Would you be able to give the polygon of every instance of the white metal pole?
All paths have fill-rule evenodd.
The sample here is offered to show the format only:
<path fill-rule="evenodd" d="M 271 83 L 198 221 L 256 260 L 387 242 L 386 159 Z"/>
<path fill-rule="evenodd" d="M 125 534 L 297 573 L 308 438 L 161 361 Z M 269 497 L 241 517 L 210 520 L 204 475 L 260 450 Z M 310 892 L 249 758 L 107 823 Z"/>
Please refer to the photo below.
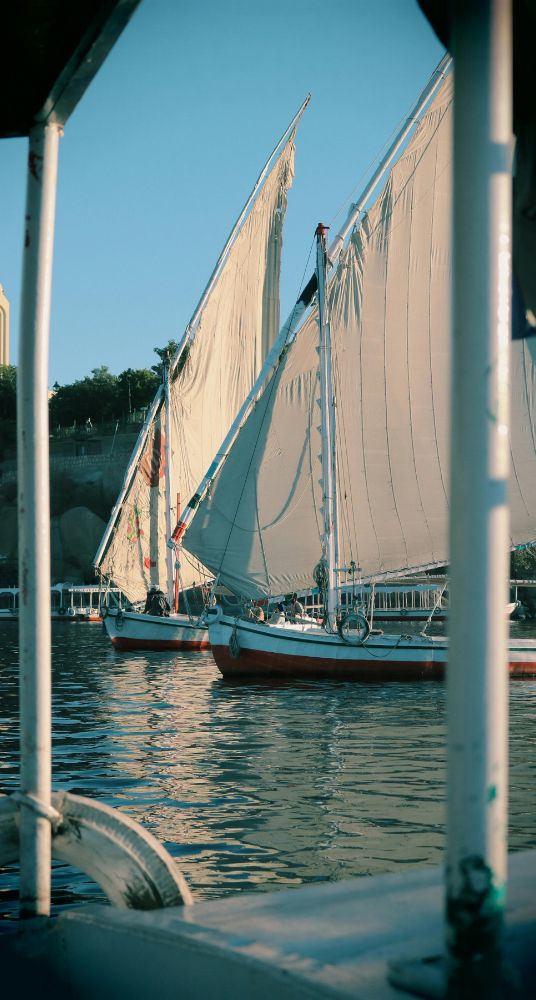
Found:
<path fill-rule="evenodd" d="M 335 631 L 336 626 L 337 595 L 336 580 L 336 555 L 338 548 L 336 536 L 337 532 L 335 449 L 334 398 L 332 378 L 331 343 L 330 334 L 329 311 L 327 296 L 327 254 L 326 227 L 319 223 L 316 232 L 317 244 L 316 268 L 318 289 L 319 337 L 319 367 L 322 461 L 323 523 L 323 557 L 327 562 L 328 576 L 327 606 L 325 613 L 327 629 Z"/>
<path fill-rule="evenodd" d="M 19 626 L 20 660 L 21 765 L 20 846 L 21 870 L 21 916 L 47 916 L 50 910 L 50 870 L 51 826 L 45 815 L 50 808 L 51 784 L 51 648 L 48 393 L 48 353 L 58 152 L 61 127 L 55 123 L 35 126 L 30 133 L 24 250 L 20 350 L 18 373 L 17 410 L 20 612 Z"/>
<path fill-rule="evenodd" d="M 507 657 L 508 506 L 509 444 L 508 440 L 511 258 L 512 53 L 511 34 L 511 0 L 455 0 L 453 24 L 453 51 L 455 62 L 454 157 L 454 308 L 451 449 L 451 497 L 450 652 L 448 670 L 448 783 L 446 921 L 449 997 L 504 997 L 501 975 L 501 955 L 506 885 L 507 833 L 507 722 L 508 700 Z M 468 572 L 469 565 L 478 567 L 479 573 Z"/>

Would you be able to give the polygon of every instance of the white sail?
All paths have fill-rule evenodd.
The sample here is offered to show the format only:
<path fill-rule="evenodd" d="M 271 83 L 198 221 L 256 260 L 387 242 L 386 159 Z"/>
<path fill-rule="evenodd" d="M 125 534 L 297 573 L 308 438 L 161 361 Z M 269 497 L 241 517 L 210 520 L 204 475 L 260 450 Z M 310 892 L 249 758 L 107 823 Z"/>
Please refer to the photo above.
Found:
<path fill-rule="evenodd" d="M 256 377 L 279 328 L 279 282 L 283 227 L 288 191 L 293 179 L 294 148 L 292 138 L 286 143 L 229 252 L 228 257 L 212 287 L 190 341 L 174 371 L 170 391 L 171 476 L 171 521 L 177 517 L 176 495 L 186 504 L 220 443 Z M 152 584 L 168 591 L 167 542 L 169 525 L 165 470 L 167 425 L 162 392 L 119 509 L 113 516 L 114 528 L 96 562 L 99 572 L 121 589 L 131 601 L 141 600 Z M 201 582 L 203 569 L 186 554 L 181 561 L 181 583 L 185 588 Z"/>
<path fill-rule="evenodd" d="M 341 567 L 356 563 L 365 578 L 379 578 L 448 562 L 450 314 L 451 251 L 452 81 L 449 77 L 392 172 L 384 190 L 350 240 L 331 285 L 330 306 L 337 421 L 338 494 Z M 227 459 L 192 522 L 183 543 L 235 592 L 254 598 L 313 586 L 312 572 L 321 555 L 321 477 L 318 395 L 317 315 L 313 312 L 297 335 L 236 440 Z M 536 538 L 536 491 L 528 485 L 536 483 L 535 417 L 536 397 L 535 370 L 529 346 L 515 344 L 513 372 L 515 404 L 512 425 L 512 544 Z"/>

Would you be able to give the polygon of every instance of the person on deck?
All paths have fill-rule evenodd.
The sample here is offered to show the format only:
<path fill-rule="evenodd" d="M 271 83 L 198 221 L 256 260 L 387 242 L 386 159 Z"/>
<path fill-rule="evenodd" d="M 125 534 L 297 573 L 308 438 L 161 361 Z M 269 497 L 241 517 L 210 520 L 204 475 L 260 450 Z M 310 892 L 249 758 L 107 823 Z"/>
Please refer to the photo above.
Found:
<path fill-rule="evenodd" d="M 170 613 L 170 606 L 168 601 L 163 592 L 154 584 L 150 589 L 147 594 L 144 610 L 144 613 L 162 617 L 167 617 Z"/>
<path fill-rule="evenodd" d="M 302 604 L 298 601 L 296 593 L 288 595 L 285 599 L 285 613 L 288 620 L 295 621 L 304 615 L 304 609 Z"/>

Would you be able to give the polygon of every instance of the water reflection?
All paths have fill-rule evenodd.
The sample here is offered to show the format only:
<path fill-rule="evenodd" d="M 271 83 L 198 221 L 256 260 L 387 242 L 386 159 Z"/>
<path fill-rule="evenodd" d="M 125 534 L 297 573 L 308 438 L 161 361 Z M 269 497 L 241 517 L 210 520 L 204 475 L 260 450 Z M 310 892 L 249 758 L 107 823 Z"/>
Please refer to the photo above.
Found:
<path fill-rule="evenodd" d="M 440 683 L 369 685 L 303 682 L 295 685 L 237 684 L 223 682 L 209 654 L 114 653 L 98 626 L 59 623 L 53 634 L 53 784 L 98 799 L 131 815 L 154 833 L 178 859 L 197 899 L 396 870 L 402 866 L 440 863 L 443 844 L 445 765 L 445 689 Z M 536 682 L 511 683 L 511 849 L 535 846 L 536 800 L 533 751 Z M 16 787 L 18 765 L 16 627 L 7 622 L 1 628 L 0 790 Z M 75 899 L 94 897 L 99 891 L 83 876 L 62 865 L 55 870 L 56 906 L 60 908 Z M 11 871 L 0 882 L 0 909 L 12 912 L 16 874 Z"/>

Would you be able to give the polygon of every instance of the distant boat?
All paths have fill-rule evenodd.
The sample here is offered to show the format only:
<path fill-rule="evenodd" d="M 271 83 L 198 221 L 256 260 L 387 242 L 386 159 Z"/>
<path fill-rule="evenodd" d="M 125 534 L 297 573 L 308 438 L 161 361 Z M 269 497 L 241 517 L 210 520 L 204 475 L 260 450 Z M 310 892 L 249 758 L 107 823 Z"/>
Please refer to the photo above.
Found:
<path fill-rule="evenodd" d="M 212 612 L 208 624 L 213 655 L 224 676 L 343 677 L 368 680 L 442 676 L 447 659 L 449 641 L 441 637 L 374 634 L 360 608 L 343 606 L 341 594 L 358 571 L 361 581 L 383 581 L 448 563 L 450 281 L 451 243 L 452 78 L 448 76 L 392 171 L 384 189 L 339 254 L 336 272 L 328 286 L 328 268 L 336 253 L 328 247 L 326 226 L 317 226 L 316 303 L 308 318 L 287 345 L 212 482 L 198 503 L 182 543 L 213 572 L 216 580 L 248 602 L 317 585 L 322 595 L 324 623 L 259 624 L 244 616 Z M 534 397 L 528 343 L 514 343 L 513 378 L 511 528 L 513 546 L 526 543 L 536 537 L 536 446 L 530 434 Z M 536 642 L 525 640 L 510 643 L 510 670 L 513 675 L 536 675 Z"/>
<path fill-rule="evenodd" d="M 180 497 L 191 497 L 203 471 L 212 460 L 258 374 L 279 330 L 279 283 L 283 228 L 288 192 L 294 173 L 294 137 L 297 125 L 310 98 L 306 99 L 271 153 L 227 241 L 175 355 L 166 368 L 163 384 L 155 397 L 131 459 L 122 488 L 94 562 L 100 577 L 120 588 L 134 606 L 130 611 L 109 610 L 104 626 L 115 648 L 166 649 L 201 649 L 209 645 L 206 625 L 188 604 L 188 591 L 211 580 L 211 574 L 186 552 L 178 559 L 167 545 L 176 519 L 180 516 Z M 179 594 L 185 611 L 180 611 Z M 155 599 L 146 601 L 149 591 Z"/>
<path fill-rule="evenodd" d="M 360 597 L 371 620 L 384 622 L 391 621 L 430 621 L 435 623 L 448 621 L 449 612 L 447 581 L 442 584 L 394 580 L 390 583 L 375 585 L 364 585 Z M 510 617 L 519 609 L 520 603 L 517 599 L 506 603 L 505 614 Z M 342 593 L 342 606 L 352 603 Z"/>
<path fill-rule="evenodd" d="M 101 622 L 109 609 L 121 608 L 124 603 L 128 604 L 118 588 L 108 588 L 105 592 L 101 587 L 93 585 L 78 585 L 70 583 L 58 583 L 51 586 L 51 620 L 67 622 Z M 19 588 L 15 587 L 0 588 L 0 620 L 18 619 L 19 610 Z"/>

